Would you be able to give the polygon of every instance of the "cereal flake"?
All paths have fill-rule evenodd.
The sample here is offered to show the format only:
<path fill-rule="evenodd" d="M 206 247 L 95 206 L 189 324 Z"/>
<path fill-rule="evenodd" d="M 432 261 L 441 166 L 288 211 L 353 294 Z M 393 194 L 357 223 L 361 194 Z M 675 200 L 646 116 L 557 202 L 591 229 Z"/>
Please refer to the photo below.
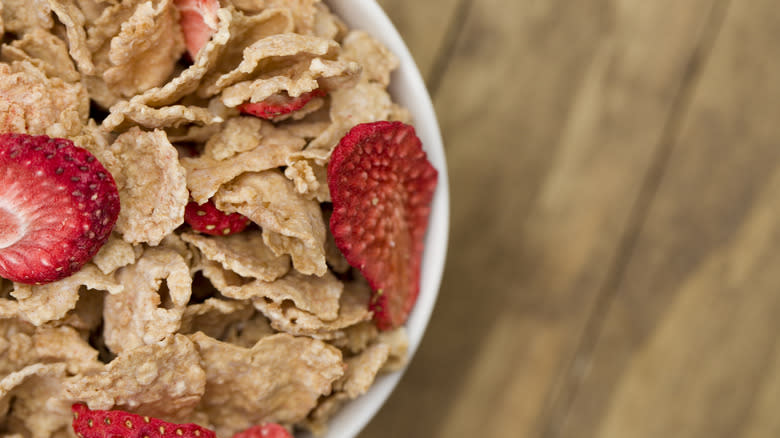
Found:
<path fill-rule="evenodd" d="M 343 49 L 342 58 L 356 62 L 364 67 L 363 75 L 366 80 L 378 83 L 385 88 L 389 85 L 391 72 L 398 68 L 400 64 L 398 58 L 383 45 L 365 31 L 359 30 L 355 30 L 346 35 L 342 43 Z"/>
<path fill-rule="evenodd" d="M 98 359 L 98 351 L 88 344 L 74 328 L 67 326 L 59 327 L 43 327 L 36 330 L 31 339 L 37 362 L 51 363 L 60 362 L 65 363 L 67 372 L 72 375 L 90 372 L 95 370 L 102 366 Z"/>
<path fill-rule="evenodd" d="M 211 270 L 204 270 L 204 275 L 208 276 L 212 282 L 225 296 L 235 299 L 245 299 L 262 300 L 269 304 L 273 303 L 279 306 L 291 304 L 296 308 L 304 311 L 323 321 L 333 321 L 339 316 L 339 302 L 343 289 L 343 284 L 329 272 L 321 277 L 303 275 L 294 271 L 279 279 L 271 282 L 258 280 L 239 285 L 232 283 L 226 273 L 219 273 L 215 276 Z"/>
<path fill-rule="evenodd" d="M 104 308 L 104 335 L 106 345 L 114 352 L 118 353 L 143 345 L 156 343 L 177 331 L 180 326 L 182 316 L 191 294 L 192 280 L 189 267 L 181 255 L 169 248 L 148 248 L 136 263 L 118 271 L 117 278 L 124 287 L 123 293 L 106 296 Z"/>
<path fill-rule="evenodd" d="M 82 12 L 73 0 L 48 0 L 48 6 L 56 15 L 60 22 L 65 25 L 68 40 L 69 52 L 81 72 L 85 74 L 93 74 L 95 70 L 91 54 L 87 46 L 87 35 L 84 27 L 86 20 Z M 26 2 L 28 0 L 11 0 L 14 1 Z"/>
<path fill-rule="evenodd" d="M 80 83 L 68 83 L 59 78 L 50 78 L 42 71 L 27 61 L 16 61 L 9 64 L 0 63 L 0 133 L 9 132 L 25 133 L 33 135 L 45 134 L 54 137 L 66 137 L 79 134 L 88 117 L 89 99 L 86 91 Z"/>
<path fill-rule="evenodd" d="M 288 33 L 293 30 L 292 16 L 287 9 L 269 9 L 253 15 L 246 15 L 232 8 L 232 17 L 229 31 L 230 39 L 213 63 L 211 69 L 205 74 L 197 92 L 200 97 L 209 97 L 213 96 L 221 91 L 221 87 L 216 85 L 217 80 L 223 75 L 232 70 L 242 63 L 244 56 L 244 51 L 255 42 L 271 35 Z"/>
<path fill-rule="evenodd" d="M 251 348 L 247 349 L 218 341 L 200 332 L 190 337 L 198 345 L 206 373 L 206 390 L 198 409 L 206 412 L 218 435 L 229 436 L 252 425 L 267 421 L 283 423 L 294 423 L 303 419 L 316 404 L 319 397 L 330 392 L 332 383 L 343 375 L 341 352 L 323 342 L 308 338 L 298 338 L 285 334 L 278 334 L 264 337 Z"/>
<path fill-rule="evenodd" d="M 330 112 L 332 123 L 328 129 L 310 143 L 306 150 L 299 155 L 305 158 L 310 158 L 323 165 L 328 161 L 331 152 L 338 142 L 351 128 L 357 124 L 389 119 L 396 106 L 392 101 L 389 94 L 381 84 L 373 82 L 361 81 L 355 87 L 337 90 L 331 94 L 331 101 Z"/>
<path fill-rule="evenodd" d="M 120 32 L 111 40 L 108 55 L 111 66 L 102 74 L 106 84 L 114 91 L 125 97 L 130 97 L 138 93 L 163 84 L 173 72 L 175 64 L 186 49 L 178 20 L 178 12 L 171 0 L 161 0 L 155 8 L 151 2 L 141 3 L 128 20 L 122 23 Z"/>
<path fill-rule="evenodd" d="M 193 199 L 201 204 L 209 200 L 222 186 L 245 172 L 254 172 L 275 168 L 284 165 L 290 155 L 301 150 L 306 143 L 302 138 L 291 135 L 283 130 L 276 128 L 269 122 L 260 121 L 260 131 L 253 134 L 248 138 L 243 138 L 241 142 L 257 142 L 256 147 L 245 152 L 237 153 L 226 159 L 220 160 L 207 153 L 195 158 L 186 157 L 181 159 L 181 163 L 186 170 L 187 180 L 187 186 Z M 230 134 L 223 129 L 218 135 L 230 138 Z"/>
<path fill-rule="evenodd" d="M 69 83 L 79 82 L 80 77 L 69 55 L 67 44 L 59 38 L 42 28 L 36 28 L 25 34 L 23 38 L 13 41 L 8 45 L 2 45 L 2 57 L 4 61 L 20 61 L 25 60 L 33 64 L 50 78 L 57 77 Z"/>
<path fill-rule="evenodd" d="M 291 96 L 298 96 L 304 93 L 319 89 L 330 91 L 337 89 L 353 87 L 362 72 L 359 64 L 352 62 L 314 58 L 306 62 L 296 64 L 286 69 L 272 72 L 258 79 L 239 82 L 225 88 L 221 98 L 223 103 L 229 107 L 234 107 L 246 102 L 260 102 L 275 94 L 283 92 Z"/>
<path fill-rule="evenodd" d="M 71 378 L 66 381 L 65 386 L 68 395 L 71 399 L 86 402 L 91 409 L 112 409 L 129 410 L 138 414 L 175 419 L 186 418 L 199 402 L 205 391 L 206 374 L 199 364 L 200 360 L 196 346 L 186 336 L 177 334 L 154 344 L 143 346 L 122 352 L 99 372 Z"/>
<path fill-rule="evenodd" d="M 359 353 L 366 349 L 371 343 L 375 341 L 379 334 L 376 324 L 372 321 L 363 321 L 345 328 L 339 331 L 339 336 L 334 336 L 328 340 L 330 344 L 349 352 L 353 354 Z"/>
<path fill-rule="evenodd" d="M 290 254 L 295 269 L 304 274 L 324 275 L 327 269 L 324 250 L 325 234 L 325 227 L 320 206 L 316 201 L 306 199 L 296 192 L 294 185 L 277 169 L 261 172 L 244 174 L 232 182 L 221 187 L 214 197 L 215 205 L 223 211 L 240 213 L 262 227 L 264 242 L 277 254 Z"/>
<path fill-rule="evenodd" d="M 277 302 L 263 298 L 253 298 L 253 303 L 258 310 L 268 317 L 273 328 L 296 335 L 310 336 L 325 340 L 332 340 L 346 337 L 344 329 L 371 318 L 372 312 L 367 309 L 370 297 L 370 289 L 362 283 L 350 282 L 345 285 L 339 301 L 339 308 L 337 317 L 333 320 L 325 321 L 310 312 L 296 307 L 292 301 Z"/>
<path fill-rule="evenodd" d="M 48 437 L 53 432 L 66 426 L 70 420 L 69 405 L 60 382 L 65 373 L 65 364 L 60 363 L 50 364 L 37 363 L 28 366 L 21 370 L 12 373 L 0 379 L 0 414 L 9 411 L 9 400 L 13 398 L 13 409 L 7 414 L 15 420 L 16 425 L 22 425 L 32 437 Z"/>
<path fill-rule="evenodd" d="M 184 170 L 179 163 L 177 150 L 171 145 L 163 131 L 144 132 L 135 127 L 119 136 L 111 146 L 111 150 L 120 161 L 122 166 L 121 176 L 116 179 L 120 197 L 121 209 L 115 228 L 127 242 L 134 243 L 147 242 L 152 245 L 156 245 L 184 221 L 184 211 L 189 195 L 187 190 Z"/>
<path fill-rule="evenodd" d="M 276 332 L 271 328 L 270 323 L 265 316 L 258 312 L 250 319 L 242 321 L 237 321 L 228 326 L 224 334 L 224 341 L 228 343 L 246 348 L 250 348 L 264 337 L 272 335 Z"/>
<path fill-rule="evenodd" d="M 12 32 L 21 35 L 36 29 L 50 29 L 54 23 L 51 16 L 51 9 L 46 0 L 2 0 L 3 5 L 0 9 L 0 16 L 2 20 L 5 32 Z"/>
<path fill-rule="evenodd" d="M 17 318 L 4 317 L 0 319 L 0 376 L 5 376 L 15 371 L 20 370 L 27 365 L 37 362 L 37 358 L 32 343 L 32 336 L 35 330 L 34 326 Z"/>
<path fill-rule="evenodd" d="M 313 410 L 304 424 L 309 430 L 323 432 L 327 429 L 327 421 L 341 409 L 345 403 L 365 393 L 374 382 L 389 354 L 389 347 L 382 343 L 373 345 L 358 355 L 345 360 L 346 364 L 345 374 L 333 384 L 334 392 L 319 403 L 317 407 Z"/>
<path fill-rule="evenodd" d="M 130 101 L 121 101 L 111 107 L 109 116 L 105 118 L 102 124 L 103 129 L 110 131 L 122 131 L 132 126 L 137 125 L 152 129 L 193 125 L 206 126 L 223 122 L 222 118 L 210 112 L 209 109 L 197 106 L 173 105 L 160 108 L 154 108 L 141 103 Z"/>
<path fill-rule="evenodd" d="M 16 312 L 19 318 L 38 326 L 48 322 L 62 319 L 69 311 L 75 308 L 79 298 L 79 292 L 82 288 L 95 291 L 106 291 L 112 294 L 120 293 L 124 288 L 110 276 L 106 276 L 92 264 L 88 263 L 81 270 L 70 276 L 55 282 L 41 285 L 30 285 L 16 283 L 11 294 L 16 300 Z"/>
<path fill-rule="evenodd" d="M 378 336 L 377 342 L 389 346 L 389 354 L 388 359 L 381 372 L 392 372 L 400 370 L 407 364 L 409 343 L 408 335 L 404 325 L 393 330 L 381 332 Z"/>
<path fill-rule="evenodd" d="M 312 160 L 308 160 L 298 156 L 291 156 L 288 160 L 287 167 L 284 172 L 285 176 L 295 184 L 296 191 L 302 195 L 307 199 L 314 199 L 321 203 L 331 201 L 327 180 L 327 171 L 326 167 L 318 164 Z"/>
<path fill-rule="evenodd" d="M 111 274 L 118 269 L 128 265 L 134 263 L 136 259 L 136 255 L 132 245 L 126 242 L 115 234 L 113 232 L 108 240 L 93 258 L 92 261 L 98 268 L 102 272 L 107 275 Z"/>
<path fill-rule="evenodd" d="M 344 376 L 334 383 L 334 390 L 344 392 L 351 400 L 363 394 L 367 391 L 386 362 L 390 353 L 390 346 L 381 342 L 372 345 L 358 355 L 357 356 L 346 359 L 347 369 Z"/>
<path fill-rule="evenodd" d="M 315 4 L 316 11 L 315 12 L 313 33 L 317 36 L 334 40 L 341 41 L 347 32 L 347 27 L 343 21 L 329 10 L 329 8 L 323 3 L 319 2 Z"/>
<path fill-rule="evenodd" d="M 334 41 L 322 38 L 291 33 L 283 33 L 269 36 L 258 40 L 245 49 L 243 59 L 235 69 L 224 74 L 217 78 L 215 86 L 219 89 L 250 78 L 258 73 L 273 72 L 284 72 L 291 71 L 296 64 L 303 63 L 309 63 L 314 59 L 321 57 L 334 60 L 339 51 L 339 45 Z"/>
<path fill-rule="evenodd" d="M 263 241 L 261 233 L 251 231 L 227 236 L 207 236 L 195 233 L 183 233 L 181 237 L 185 241 L 197 247 L 206 259 L 218 262 L 226 269 L 234 272 L 241 276 L 261 279 L 265 281 L 273 281 L 287 273 L 290 268 L 290 258 L 286 255 L 276 255 L 267 247 Z"/>
<path fill-rule="evenodd" d="M 213 338 L 222 338 L 230 326 L 249 320 L 255 312 L 254 308 L 249 301 L 233 300 L 226 300 L 215 298 L 208 298 L 202 303 L 186 306 L 182 319 L 181 327 L 179 331 L 184 334 L 194 333 L 200 331 Z"/>
<path fill-rule="evenodd" d="M 229 41 L 233 14 L 230 9 L 222 8 L 217 11 L 218 25 L 216 32 L 206 44 L 198 53 L 194 63 L 173 79 L 162 86 L 150 89 L 139 95 L 133 97 L 130 102 L 156 107 L 169 105 L 194 92 L 197 88 L 201 80 L 208 71 L 213 68 Z"/>

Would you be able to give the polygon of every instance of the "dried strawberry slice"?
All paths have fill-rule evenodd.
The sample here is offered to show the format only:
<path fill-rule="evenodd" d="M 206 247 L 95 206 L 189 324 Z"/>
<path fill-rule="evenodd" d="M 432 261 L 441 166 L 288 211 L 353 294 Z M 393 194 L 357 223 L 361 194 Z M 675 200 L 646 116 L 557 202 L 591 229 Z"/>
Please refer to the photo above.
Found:
<path fill-rule="evenodd" d="M 23 134 L 0 134 L 0 276 L 21 283 L 47 283 L 66 277 L 79 270 L 106 242 L 118 217 L 120 205 L 117 187 L 111 175 L 94 156 L 85 149 L 75 146 L 71 140 Z"/>
<path fill-rule="evenodd" d="M 283 427 L 275 423 L 265 423 L 261 425 L 254 426 L 242 432 L 235 434 L 232 438 L 293 438 L 291 434 Z"/>
<path fill-rule="evenodd" d="M 91 410 L 84 404 L 79 403 L 72 406 L 74 414 L 72 425 L 74 431 L 78 437 L 83 438 L 209 438 L 216 438 L 215 432 L 194 424 L 179 424 L 169 423 L 159 419 L 129 413 L 117 410 Z"/>
<path fill-rule="evenodd" d="M 191 59 L 196 59 L 197 55 L 201 48 L 207 44 L 213 34 L 216 32 L 218 23 L 217 12 L 220 6 L 218 0 L 174 0 L 175 6 L 179 9 L 180 17 L 180 24 L 183 34 L 186 46 Z"/>
<path fill-rule="evenodd" d="M 423 241 L 430 211 L 430 205 L 437 182 L 437 171 L 429 162 L 413 127 L 402 123 L 382 121 L 357 125 L 346 134 L 334 150 L 328 166 L 328 183 L 333 204 L 333 213 L 330 220 L 330 228 L 338 247 L 352 266 L 360 270 L 369 282 L 374 292 L 371 303 L 375 321 L 380 329 L 385 330 L 400 326 L 406 321 L 419 293 L 420 266 L 423 249 Z"/>
<path fill-rule="evenodd" d="M 215 235 L 228 235 L 238 233 L 242 231 L 250 224 L 250 220 L 244 216 L 238 213 L 229 214 L 218 210 L 211 200 L 201 205 L 193 201 L 189 202 L 185 209 L 184 219 L 194 230 L 204 234 Z"/>
<path fill-rule="evenodd" d="M 263 119 L 270 119 L 299 110 L 314 98 L 326 95 L 325 90 L 317 89 L 310 92 L 304 93 L 296 97 L 292 97 L 284 93 L 277 94 L 269 97 L 261 102 L 253 103 L 247 102 L 238 106 L 239 111 L 246 114 L 250 114 Z"/>

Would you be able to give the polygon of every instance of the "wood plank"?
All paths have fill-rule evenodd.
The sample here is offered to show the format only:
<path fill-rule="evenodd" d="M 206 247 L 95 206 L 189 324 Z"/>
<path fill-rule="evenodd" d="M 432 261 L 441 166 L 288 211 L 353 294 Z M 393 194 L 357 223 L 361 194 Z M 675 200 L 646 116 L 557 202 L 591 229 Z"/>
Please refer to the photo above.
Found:
<path fill-rule="evenodd" d="M 377 0 L 388 15 L 404 39 L 424 78 L 430 83 L 432 72 L 438 56 L 441 51 L 448 43 L 451 26 L 457 15 L 462 2 L 458 0 L 431 0 L 427 1 L 411 0 Z"/>
<path fill-rule="evenodd" d="M 780 60 L 767 54 L 775 50 L 780 36 L 780 12 L 773 0 L 731 1 L 724 25 L 700 79 L 672 153 L 669 166 L 650 209 L 593 351 L 585 351 L 579 359 L 587 368 L 568 415 L 560 419 L 560 437 L 646 437 L 675 436 L 711 438 L 743 436 L 758 437 L 776 436 L 780 428 L 777 411 L 780 377 L 777 372 L 780 299 L 778 292 L 780 251 L 780 159 L 780 126 L 775 119 L 780 98 Z"/>
<path fill-rule="evenodd" d="M 518 2 L 479 0 L 474 3 L 435 100 L 447 147 L 452 188 L 452 218 L 451 249 L 440 298 L 429 331 L 410 370 L 386 406 L 361 437 L 451 437 L 455 436 L 528 437 L 539 435 L 547 398 L 574 355 L 580 333 L 597 300 L 648 171 L 655 158 L 670 113 L 706 20 L 712 0 L 688 1 L 684 6 L 674 0 L 601 0 Z"/>

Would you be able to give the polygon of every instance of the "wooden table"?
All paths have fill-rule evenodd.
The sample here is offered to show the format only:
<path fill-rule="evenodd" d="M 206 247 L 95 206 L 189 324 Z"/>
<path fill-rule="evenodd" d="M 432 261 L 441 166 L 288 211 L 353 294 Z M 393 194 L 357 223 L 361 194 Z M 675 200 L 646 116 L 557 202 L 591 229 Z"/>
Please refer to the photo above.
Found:
<path fill-rule="evenodd" d="M 428 82 L 439 116 L 448 155 L 452 198 L 451 248 L 440 297 L 430 328 L 408 373 L 383 410 L 360 436 L 364 438 L 542 437 L 547 438 L 780 437 L 780 27 L 778 0 L 379 0 L 406 39 Z"/>

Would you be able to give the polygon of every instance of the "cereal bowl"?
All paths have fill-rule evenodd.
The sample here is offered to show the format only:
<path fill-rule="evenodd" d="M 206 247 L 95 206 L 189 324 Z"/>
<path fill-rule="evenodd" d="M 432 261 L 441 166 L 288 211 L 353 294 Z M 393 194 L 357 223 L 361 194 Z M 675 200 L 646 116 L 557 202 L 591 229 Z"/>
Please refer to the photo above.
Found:
<path fill-rule="evenodd" d="M 379 5 L 373 0 L 326 0 L 327 4 L 352 28 L 365 30 L 389 48 L 400 60 L 400 66 L 393 74 L 390 87 L 392 97 L 411 112 L 416 131 L 431 162 L 439 173 L 439 180 L 433 202 L 425 244 L 419 297 L 406 325 L 409 338 L 408 358 L 411 360 L 423 336 L 437 298 L 446 256 L 449 224 L 449 191 L 445 155 L 440 132 L 434 109 L 423 79 L 409 51 L 395 27 Z M 325 438 L 350 438 L 356 436 L 378 411 L 401 379 L 405 369 L 391 374 L 379 377 L 367 393 L 347 405 L 331 420 Z"/>
<path fill-rule="evenodd" d="M 162 435 L 230 437 L 252 428 L 309 430 L 333 437 L 354 437 L 385 401 L 421 340 L 436 298 L 446 251 L 448 212 L 446 165 L 437 122 L 422 79 L 397 32 L 375 2 L 335 0 L 314 1 L 258 0 L 125 0 L 121 2 L 54 0 L 23 2 L 0 0 L 2 48 L 0 59 L 0 402 L 0 435 L 97 437 Z"/>

